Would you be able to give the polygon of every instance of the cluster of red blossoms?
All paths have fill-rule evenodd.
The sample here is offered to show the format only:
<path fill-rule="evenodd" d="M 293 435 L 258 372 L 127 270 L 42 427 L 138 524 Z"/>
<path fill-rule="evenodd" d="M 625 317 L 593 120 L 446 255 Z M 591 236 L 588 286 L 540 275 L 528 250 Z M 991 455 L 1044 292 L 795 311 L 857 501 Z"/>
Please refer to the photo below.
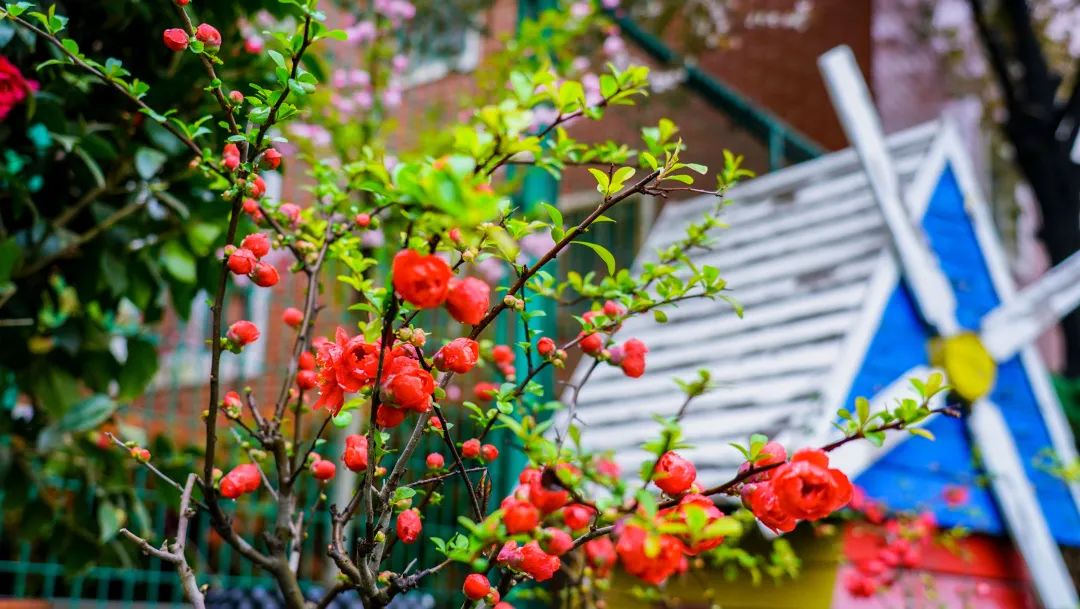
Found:
<path fill-rule="evenodd" d="M 314 406 L 315 410 L 325 407 L 336 415 L 344 403 L 345 393 L 354 393 L 374 384 L 379 372 L 380 358 L 380 342 L 369 343 L 361 336 L 349 337 L 346 331 L 338 327 L 334 341 L 324 341 L 319 345 L 316 360 L 318 367 L 317 377 L 320 396 Z M 382 403 L 376 413 L 376 422 L 383 427 L 395 427 L 403 421 L 408 411 L 427 412 L 431 406 L 431 397 L 435 389 L 434 377 L 420 365 L 416 349 L 412 345 L 400 344 L 385 350 L 382 356 L 382 384 L 378 389 Z"/>
<path fill-rule="evenodd" d="M 221 35 L 217 29 L 207 23 L 202 23 L 196 29 L 194 38 L 203 44 L 205 49 L 211 51 L 215 51 L 220 48 L 222 41 Z M 163 41 L 166 47 L 175 52 L 186 50 L 190 43 L 190 39 L 188 34 L 184 29 L 178 28 L 170 28 L 163 31 Z"/>
<path fill-rule="evenodd" d="M 274 266 L 261 260 L 270 252 L 271 246 L 269 237 L 262 233 L 253 233 L 248 235 L 243 239 L 239 248 L 228 246 L 225 251 L 228 256 L 227 264 L 230 271 L 237 275 L 246 275 L 257 285 L 261 287 L 271 287 L 277 284 L 279 280 L 279 274 Z"/>
<path fill-rule="evenodd" d="M 886 506 L 867 497 L 862 489 L 856 488 L 849 506 L 861 515 L 872 527 L 860 527 L 858 531 L 873 538 L 873 554 L 861 556 L 854 559 L 850 556 L 854 569 L 844 574 L 843 583 L 848 593 L 857 598 L 866 598 L 889 588 L 896 582 L 901 571 L 917 567 L 922 559 L 924 550 L 933 543 L 938 528 L 936 519 L 932 511 L 925 511 L 918 514 L 897 514 L 888 516 Z M 952 507 L 960 505 L 950 494 L 955 493 L 955 487 L 946 490 L 946 503 Z"/>
<path fill-rule="evenodd" d="M 628 377 L 637 378 L 644 374 L 646 365 L 645 356 L 649 350 L 643 342 L 635 338 L 628 339 L 621 345 L 608 346 L 606 335 L 618 330 L 621 324 L 615 323 L 612 325 L 605 325 L 603 331 L 579 333 L 578 344 L 584 353 L 606 361 L 615 366 L 619 366 Z M 584 313 L 583 318 L 587 323 L 595 323 L 596 319 L 601 315 L 609 320 L 617 320 L 626 314 L 626 309 L 614 301 L 607 300 L 600 311 L 595 310 Z"/>
<path fill-rule="evenodd" d="M 744 503 L 764 525 L 776 532 L 791 532 L 800 520 L 815 521 L 826 517 L 847 505 L 853 497 L 852 484 L 844 473 L 837 469 L 829 467 L 828 453 L 818 449 L 805 449 L 797 451 L 788 462 L 785 449 L 777 443 L 771 442 L 762 448 L 758 459 L 752 464 L 744 464 L 742 471 L 781 464 L 747 478 L 741 492 Z"/>
<path fill-rule="evenodd" d="M 452 317 L 460 323 L 476 325 L 484 318 L 490 306 L 490 287 L 483 281 L 474 277 L 454 278 L 450 266 L 442 257 L 435 255 L 424 255 L 412 250 L 403 250 L 394 256 L 392 267 L 392 283 L 396 292 L 407 302 L 419 308 L 434 308 L 444 304 Z"/>
<path fill-rule="evenodd" d="M 683 496 L 677 505 L 660 511 L 652 523 L 633 521 L 622 523 L 617 530 L 614 551 L 625 570 L 630 574 L 650 584 L 659 585 L 675 573 L 685 572 L 689 565 L 687 557 L 696 555 L 719 546 L 725 539 L 721 535 L 706 536 L 702 535 L 709 525 L 725 516 L 707 496 L 691 493 Z M 687 524 L 691 521 L 705 523 L 705 527 L 695 531 Z M 666 525 L 677 525 L 678 534 L 661 532 L 672 527 Z M 603 548 L 594 548 L 593 552 L 603 552 Z M 697 511 L 702 517 L 691 514 Z"/>

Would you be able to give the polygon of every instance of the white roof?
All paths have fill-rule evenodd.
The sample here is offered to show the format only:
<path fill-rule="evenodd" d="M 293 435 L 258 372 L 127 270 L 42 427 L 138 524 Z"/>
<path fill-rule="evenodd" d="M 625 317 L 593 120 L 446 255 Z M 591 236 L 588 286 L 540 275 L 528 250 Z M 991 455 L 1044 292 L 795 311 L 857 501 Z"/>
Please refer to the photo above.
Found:
<path fill-rule="evenodd" d="M 742 456 L 727 443 L 744 442 L 751 433 L 767 433 L 797 447 L 820 432 L 826 405 L 845 398 L 829 392 L 837 376 L 852 376 L 854 371 L 840 369 L 846 341 L 867 340 L 856 336 L 874 273 L 888 253 L 890 239 L 855 152 L 847 149 L 746 182 L 728 193 L 732 203 L 721 214 L 730 229 L 716 229 L 713 249 L 691 251 L 693 262 L 718 267 L 729 286 L 731 295 L 746 308 L 742 320 L 724 301 L 692 300 L 668 310 L 668 323 L 657 324 L 650 315 L 627 319 L 617 338 L 639 337 L 649 348 L 646 374 L 637 380 L 626 377 L 617 367 L 599 366 L 581 392 L 576 412 L 583 425 L 582 442 L 592 450 L 612 450 L 623 471 L 634 472 L 647 457 L 640 445 L 656 436 L 659 427 L 652 414 L 673 415 L 685 399 L 673 379 L 693 380 L 699 368 L 709 368 L 718 388 L 694 400 L 683 419 L 684 436 L 695 447 L 681 452 L 694 461 L 704 482 L 717 481 L 737 467 Z M 715 207 L 716 199 L 705 197 L 668 205 L 657 220 L 636 264 L 654 260 L 656 250 L 682 238 L 687 224 L 698 220 Z M 903 186 L 908 186 L 927 155 L 941 126 L 935 122 L 892 135 L 888 140 Z M 573 376 L 576 383 L 589 363 L 585 362 Z"/>

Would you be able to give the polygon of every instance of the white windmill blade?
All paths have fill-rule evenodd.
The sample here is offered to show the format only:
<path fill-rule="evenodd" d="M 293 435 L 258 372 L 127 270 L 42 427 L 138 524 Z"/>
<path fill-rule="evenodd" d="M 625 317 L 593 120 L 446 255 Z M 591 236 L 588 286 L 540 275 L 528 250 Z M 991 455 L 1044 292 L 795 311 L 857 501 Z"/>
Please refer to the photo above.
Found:
<path fill-rule="evenodd" d="M 875 197 L 882 211 L 900 259 L 905 278 L 913 291 L 922 316 L 943 336 L 954 335 L 959 329 L 955 314 L 956 303 L 952 288 L 941 270 L 924 234 L 913 224 L 908 210 L 903 202 L 898 177 L 886 144 L 881 124 L 851 49 L 840 45 L 823 54 L 818 61 L 833 104 L 846 134 L 859 156 Z"/>
<path fill-rule="evenodd" d="M 1043 276 L 985 315 L 982 320 L 981 340 L 996 361 L 1004 361 L 1032 342 L 1046 329 L 1074 310 L 1080 303 L 1080 252 L 1077 252 L 1047 272 Z"/>
<path fill-rule="evenodd" d="M 1036 492 L 1024 469 L 1022 458 L 998 406 L 989 400 L 984 399 L 975 403 L 968 418 L 969 428 L 981 450 L 981 457 L 989 475 L 993 491 L 1007 526 L 1025 561 L 1043 606 L 1047 609 L 1075 609 L 1080 601 L 1058 547 L 1038 502 Z"/>

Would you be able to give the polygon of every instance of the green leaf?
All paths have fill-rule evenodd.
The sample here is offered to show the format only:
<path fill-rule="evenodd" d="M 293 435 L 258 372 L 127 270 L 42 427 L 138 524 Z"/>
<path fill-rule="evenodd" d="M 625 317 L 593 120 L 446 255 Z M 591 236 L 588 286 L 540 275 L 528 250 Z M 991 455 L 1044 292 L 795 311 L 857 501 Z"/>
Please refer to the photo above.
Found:
<path fill-rule="evenodd" d="M 149 341 L 136 337 L 132 337 L 127 340 L 127 357 L 117 379 L 119 387 L 117 397 L 121 400 L 130 400 L 142 395 L 147 386 L 156 374 L 158 367 L 157 349 L 154 344 Z"/>
<path fill-rule="evenodd" d="M 935 441 L 935 437 L 932 432 L 924 428 L 914 427 L 916 428 L 909 428 L 908 431 L 911 435 L 922 437 L 931 441 Z"/>
<path fill-rule="evenodd" d="M 97 514 L 98 526 L 100 533 L 100 541 L 105 542 L 111 540 L 116 535 L 126 522 L 127 518 L 126 512 L 122 509 L 108 501 L 103 501 L 98 508 Z"/>
<path fill-rule="evenodd" d="M 148 180 L 158 173 L 168 157 L 163 153 L 155 149 L 146 147 L 141 147 L 137 149 L 135 156 L 135 166 L 138 173 L 144 180 Z"/>
<path fill-rule="evenodd" d="M 182 283 L 193 285 L 196 281 L 196 265 L 193 256 L 179 242 L 169 241 L 161 249 L 161 261 L 166 270 L 173 278 Z"/>
<path fill-rule="evenodd" d="M 864 397 L 861 396 L 856 398 L 856 412 L 860 423 L 864 425 L 869 418 L 870 410 L 870 405 L 868 400 Z"/>
<path fill-rule="evenodd" d="M 604 172 L 598 169 L 589 167 L 588 171 L 593 175 L 597 182 L 597 191 L 606 196 L 610 191 L 609 184 L 610 186 L 610 181 L 608 175 Z"/>
<path fill-rule="evenodd" d="M 605 248 L 599 244 L 581 241 L 573 241 L 572 243 L 587 247 L 593 250 L 603 260 L 606 265 L 607 269 L 609 275 L 615 275 L 616 269 L 616 262 L 614 256 Z"/>
<path fill-rule="evenodd" d="M 336 428 L 346 428 L 351 424 L 353 417 L 352 411 L 344 411 L 333 417 L 332 421 Z"/>

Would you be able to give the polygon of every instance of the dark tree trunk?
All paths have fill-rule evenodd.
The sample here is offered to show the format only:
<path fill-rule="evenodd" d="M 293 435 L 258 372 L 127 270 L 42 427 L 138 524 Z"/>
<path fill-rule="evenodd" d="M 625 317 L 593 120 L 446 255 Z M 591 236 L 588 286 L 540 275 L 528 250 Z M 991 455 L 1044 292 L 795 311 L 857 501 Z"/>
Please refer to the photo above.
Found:
<path fill-rule="evenodd" d="M 1000 88 L 1007 112 L 1003 131 L 1015 150 L 1018 166 L 1037 198 L 1043 221 L 1039 236 L 1047 249 L 1052 263 L 1056 265 L 1080 249 L 1080 167 L 1070 159 L 1070 152 L 1080 126 L 1080 83 L 1064 104 L 1059 102 L 1060 76 L 1051 71 L 1037 35 L 1025 0 L 1001 0 L 999 22 L 1003 24 L 999 29 L 991 26 L 984 0 L 969 0 L 982 43 Z M 1080 312 L 1074 312 L 1061 321 L 1066 343 L 1066 376 L 1080 378 Z"/>

